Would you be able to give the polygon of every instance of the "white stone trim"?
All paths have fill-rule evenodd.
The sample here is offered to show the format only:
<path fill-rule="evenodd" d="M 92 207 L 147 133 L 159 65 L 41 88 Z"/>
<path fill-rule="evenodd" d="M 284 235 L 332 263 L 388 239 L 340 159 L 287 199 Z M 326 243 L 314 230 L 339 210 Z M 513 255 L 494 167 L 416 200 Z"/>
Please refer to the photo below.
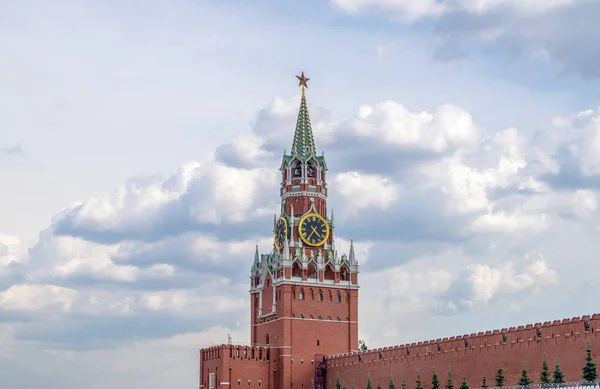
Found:
<path fill-rule="evenodd" d="M 340 323 L 347 324 L 356 324 L 359 322 L 357 321 L 351 321 L 341 320 L 339 321 L 334 319 L 330 320 L 324 319 L 316 319 L 292 317 L 282 317 L 263 323 L 251 324 L 251 327 L 255 327 L 264 325 L 272 323 L 281 320 L 285 319 L 292 320 L 313 321 L 324 322 Z"/>
<path fill-rule="evenodd" d="M 316 192 L 310 191 L 289 191 L 284 193 L 281 197 L 282 201 L 290 197 L 298 197 L 302 196 L 311 197 L 318 197 L 324 200 L 327 200 L 327 195 L 321 192 L 315 191 Z"/>

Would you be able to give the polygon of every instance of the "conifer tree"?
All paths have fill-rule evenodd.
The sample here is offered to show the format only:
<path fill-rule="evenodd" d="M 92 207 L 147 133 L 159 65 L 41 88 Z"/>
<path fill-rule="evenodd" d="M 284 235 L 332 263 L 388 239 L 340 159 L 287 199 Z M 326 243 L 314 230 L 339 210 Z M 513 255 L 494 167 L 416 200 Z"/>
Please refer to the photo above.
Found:
<path fill-rule="evenodd" d="M 587 381 L 593 381 L 597 380 L 598 376 L 597 367 L 595 363 L 592 358 L 592 350 L 590 345 L 588 341 L 586 352 L 586 363 L 582 370 L 582 378 Z"/>
<path fill-rule="evenodd" d="M 336 386 L 335 384 L 336 389 L 341 389 L 341 384 L 339 376 L 336 379 Z"/>
<path fill-rule="evenodd" d="M 406 381 L 404 378 L 403 381 L 401 385 L 401 389 L 407 389 Z"/>
<path fill-rule="evenodd" d="M 421 376 L 419 371 L 417 371 L 416 378 L 416 385 L 415 389 L 424 389 L 422 385 Z"/>
<path fill-rule="evenodd" d="M 459 388 L 460 389 L 469 389 L 469 387 L 466 381 L 466 377 L 463 377 L 463 380 Z"/>
<path fill-rule="evenodd" d="M 395 389 L 395 385 L 392 377 L 390 377 L 390 381 L 389 384 L 388 389 Z"/>
<path fill-rule="evenodd" d="M 366 389 L 373 389 L 372 386 L 370 379 L 370 378 L 369 376 L 367 383 Z"/>
<path fill-rule="evenodd" d="M 450 370 L 448 373 L 448 378 L 447 383 L 445 388 L 448 389 L 453 389 L 454 387 L 452 380 L 452 374 Z"/>
<path fill-rule="evenodd" d="M 523 366 L 521 373 L 521 376 L 519 380 L 518 385 L 523 386 L 527 386 L 531 384 L 532 382 L 533 381 L 529 378 L 528 373 L 525 367 Z"/>
<path fill-rule="evenodd" d="M 440 383 L 437 375 L 435 369 L 433 369 L 432 384 L 432 389 L 439 389 L 440 387 Z"/>
<path fill-rule="evenodd" d="M 503 387 L 505 383 L 505 379 L 502 366 L 501 368 L 500 366 L 497 370 L 495 378 L 495 386 L 498 387 Z"/>
<path fill-rule="evenodd" d="M 565 381 L 565 376 L 560 367 L 559 362 L 557 357 L 555 360 L 555 369 L 553 373 L 553 383 L 558 384 L 563 384 Z"/>
<path fill-rule="evenodd" d="M 545 384 L 549 384 L 551 381 L 551 376 L 546 357 L 546 356 L 545 352 L 543 355 L 542 368 L 540 372 L 539 381 L 540 379 L 540 384 L 544 385 Z"/>
<path fill-rule="evenodd" d="M 482 380 L 482 382 L 481 389 L 487 389 L 488 387 L 487 383 L 487 379 L 485 375 Z"/>

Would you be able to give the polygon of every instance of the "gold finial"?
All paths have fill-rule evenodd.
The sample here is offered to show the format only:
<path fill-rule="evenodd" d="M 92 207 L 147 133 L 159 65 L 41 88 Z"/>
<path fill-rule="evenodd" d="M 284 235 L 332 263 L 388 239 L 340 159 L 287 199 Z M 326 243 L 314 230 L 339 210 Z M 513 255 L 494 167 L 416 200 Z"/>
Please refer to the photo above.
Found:
<path fill-rule="evenodd" d="M 305 88 L 307 88 L 307 83 L 310 79 L 305 77 L 304 74 L 302 71 L 301 76 L 296 76 L 299 81 L 299 85 L 297 85 L 302 87 L 302 94 L 304 97 L 305 93 Z"/>

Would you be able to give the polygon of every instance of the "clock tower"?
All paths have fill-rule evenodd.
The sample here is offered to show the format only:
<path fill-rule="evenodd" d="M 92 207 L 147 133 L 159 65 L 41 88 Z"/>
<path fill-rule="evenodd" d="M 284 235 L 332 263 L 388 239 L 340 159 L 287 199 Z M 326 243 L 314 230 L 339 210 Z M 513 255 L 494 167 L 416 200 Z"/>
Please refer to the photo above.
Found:
<path fill-rule="evenodd" d="M 358 266 L 352 241 L 348 255 L 339 255 L 335 247 L 334 216 L 327 211 L 327 198 L 328 194 L 327 177 L 328 168 L 323 154 L 317 156 L 306 99 L 307 78 L 302 74 L 298 78 L 302 93 L 300 106 L 290 154 L 284 153 L 280 167 L 281 175 L 280 193 L 281 201 L 280 214 L 275 216 L 273 225 L 274 239 L 271 252 L 260 255 L 257 246 L 251 273 L 251 341 L 254 346 L 268 346 L 270 362 L 269 387 L 279 389 L 295 388 L 318 389 L 323 388 L 325 371 L 322 367 L 323 357 L 358 350 Z"/>

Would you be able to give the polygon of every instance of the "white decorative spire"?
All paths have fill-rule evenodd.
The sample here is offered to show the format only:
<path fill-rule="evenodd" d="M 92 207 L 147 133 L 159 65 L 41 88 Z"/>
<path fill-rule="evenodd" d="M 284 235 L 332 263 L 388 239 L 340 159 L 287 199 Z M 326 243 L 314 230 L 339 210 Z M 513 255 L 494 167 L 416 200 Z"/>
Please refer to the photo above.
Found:
<path fill-rule="evenodd" d="M 334 222 L 334 213 L 332 208 L 331 213 L 331 229 L 333 229 L 335 227 Z"/>
<path fill-rule="evenodd" d="M 353 238 L 351 238 L 350 250 L 349 251 L 349 256 L 348 260 L 350 265 L 357 265 L 357 261 L 355 255 L 354 247 L 353 242 Z"/>
<path fill-rule="evenodd" d="M 255 252 L 254 263 L 255 265 L 259 263 L 260 259 L 259 253 L 258 244 L 256 244 Z"/>
<path fill-rule="evenodd" d="M 290 256 L 289 241 L 287 238 L 285 240 L 284 238 L 283 255 L 283 260 L 288 260 Z"/>

